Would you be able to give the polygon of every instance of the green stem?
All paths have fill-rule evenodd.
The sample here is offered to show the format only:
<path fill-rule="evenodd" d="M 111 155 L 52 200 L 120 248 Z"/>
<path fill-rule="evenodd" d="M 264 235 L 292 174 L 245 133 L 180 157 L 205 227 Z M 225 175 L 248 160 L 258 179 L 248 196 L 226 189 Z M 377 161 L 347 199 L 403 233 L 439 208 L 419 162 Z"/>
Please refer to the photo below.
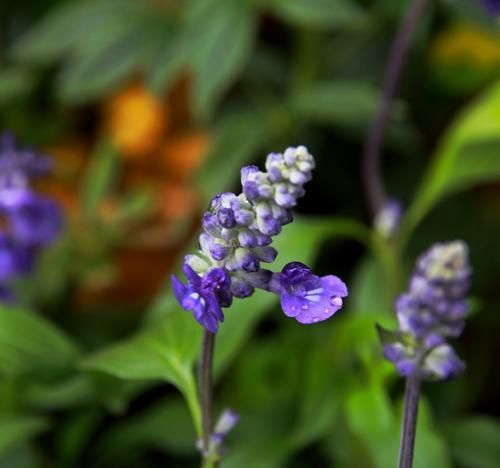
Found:
<path fill-rule="evenodd" d="M 197 393 L 196 384 L 193 376 L 190 370 L 189 376 L 187 378 L 187 383 L 185 391 L 182 391 L 187 404 L 195 427 L 196 433 L 198 438 L 201 438 L 202 434 L 201 423 L 201 413 L 200 404 Z"/>

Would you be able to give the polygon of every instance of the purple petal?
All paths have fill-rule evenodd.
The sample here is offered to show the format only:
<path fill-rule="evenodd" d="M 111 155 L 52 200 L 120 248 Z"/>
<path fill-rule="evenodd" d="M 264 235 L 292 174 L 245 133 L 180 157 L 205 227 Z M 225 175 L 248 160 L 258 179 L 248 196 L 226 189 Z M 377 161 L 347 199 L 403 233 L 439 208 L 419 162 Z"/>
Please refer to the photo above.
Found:
<path fill-rule="evenodd" d="M 288 291 L 283 291 L 281 295 L 281 306 L 284 313 L 289 317 L 296 317 L 302 310 L 303 305 L 307 307 L 307 301 L 294 295 L 287 292 Z"/>
<path fill-rule="evenodd" d="M 187 292 L 187 288 L 176 276 L 172 274 L 171 277 L 172 287 L 174 294 L 175 297 L 179 303 L 180 304 L 182 304 L 182 302 Z"/>
<path fill-rule="evenodd" d="M 198 289 L 201 285 L 201 279 L 200 277 L 188 264 L 184 263 L 182 267 L 182 271 L 183 271 L 190 284 L 194 289 Z"/>
<path fill-rule="evenodd" d="M 328 275 L 321 278 L 321 284 L 325 290 L 325 293 L 328 293 L 332 298 L 333 296 L 346 297 L 348 294 L 348 290 L 346 285 L 341 279 L 336 276 L 332 275 Z"/>

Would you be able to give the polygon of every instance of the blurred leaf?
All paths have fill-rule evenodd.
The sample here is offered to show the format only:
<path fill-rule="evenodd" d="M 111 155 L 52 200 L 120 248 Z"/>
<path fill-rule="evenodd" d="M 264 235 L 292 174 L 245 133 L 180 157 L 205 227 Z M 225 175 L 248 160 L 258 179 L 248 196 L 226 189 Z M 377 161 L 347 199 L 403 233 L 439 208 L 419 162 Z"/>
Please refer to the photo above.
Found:
<path fill-rule="evenodd" d="M 78 356 L 78 351 L 68 337 L 40 315 L 19 310 L 7 308 L 0 306 L 0 374 L 9 377 L 25 375 L 48 376 L 54 376 L 69 369 Z"/>
<path fill-rule="evenodd" d="M 379 93 L 378 89 L 364 81 L 338 80 L 325 83 L 318 83 L 295 96 L 292 102 L 292 106 L 294 113 L 304 120 L 310 120 L 331 125 L 350 126 L 358 127 L 367 123 L 377 108 L 379 101 Z"/>
<path fill-rule="evenodd" d="M 96 431 L 103 418 L 103 411 L 96 407 L 83 409 L 77 412 L 70 413 L 58 427 L 55 436 L 56 441 L 55 445 L 57 452 L 57 458 L 63 466 L 75 466 L 81 455 L 84 449 Z"/>
<path fill-rule="evenodd" d="M 146 81 L 148 88 L 154 93 L 161 96 L 165 94 L 169 91 L 182 70 L 186 66 L 187 58 L 184 49 L 183 39 L 180 34 L 171 33 L 164 41 L 163 49 L 153 57 L 149 69 L 147 70 Z"/>
<path fill-rule="evenodd" d="M 4 454 L 11 449 L 19 445 L 44 431 L 48 428 L 48 422 L 45 418 L 28 416 L 16 415 L 18 416 L 2 416 L 0 419 L 0 455 Z"/>
<path fill-rule="evenodd" d="M 120 85 L 134 72 L 138 71 L 151 47 L 150 38 L 147 34 L 147 29 L 136 27 L 136 29 L 127 32 L 113 42 L 102 45 L 99 50 L 92 53 L 80 54 L 73 54 L 65 64 L 58 78 L 57 89 L 58 94 L 65 103 L 78 103 L 96 98 L 115 89 Z"/>
<path fill-rule="evenodd" d="M 88 403 L 94 395 L 93 387 L 87 376 L 83 375 L 76 375 L 60 382 L 47 384 L 36 382 L 30 382 L 23 391 L 23 402 L 30 407 L 43 410 L 59 410 L 73 407 Z"/>
<path fill-rule="evenodd" d="M 83 359 L 82 363 L 83 369 L 105 372 L 122 379 L 151 379 L 167 381 L 182 389 L 186 386 L 191 378 L 190 368 L 196 357 L 201 337 L 201 330 L 187 313 L 175 313 L 171 312 L 165 317 L 161 324 L 157 323 L 154 329 L 147 329 L 133 337 L 92 354 Z"/>
<path fill-rule="evenodd" d="M 244 2 L 220 2 L 219 7 L 208 15 L 203 17 L 201 23 L 197 25 L 197 32 L 199 36 L 193 58 L 194 76 L 194 100 L 197 111 L 202 116 L 207 116 L 211 114 L 217 101 L 245 66 L 251 52 L 256 30 L 256 17 Z"/>
<path fill-rule="evenodd" d="M 292 442 L 289 436 L 291 408 L 281 405 L 274 405 L 272 409 L 264 412 L 241 415 L 241 419 L 231 435 L 231 449 L 221 462 L 221 468 L 259 468 L 263 467 L 270 468 L 280 468 L 286 466 L 286 460 L 290 456 Z"/>
<path fill-rule="evenodd" d="M 119 464 L 123 461 L 134 459 L 142 452 L 149 450 L 159 450 L 184 454 L 189 453 L 194 453 L 195 447 L 193 442 L 196 438 L 187 408 L 179 398 L 160 401 L 142 410 L 140 414 L 126 419 L 116 424 L 107 431 L 99 441 L 96 451 L 96 457 L 102 463 Z"/>
<path fill-rule="evenodd" d="M 299 413 L 293 437 L 294 441 L 294 447 L 303 447 L 315 440 L 319 437 L 330 433 L 331 426 L 337 423 L 341 401 L 341 384 L 336 378 L 335 371 L 332 367 L 327 353 L 320 346 L 310 350 L 303 373 L 302 384 L 302 397 L 299 403 Z"/>
<path fill-rule="evenodd" d="M 350 392 L 346 405 L 347 419 L 351 428 L 355 434 L 359 436 L 366 446 L 378 468 L 385 468 L 396 464 L 399 444 L 403 408 L 400 404 L 397 416 L 392 412 L 386 392 L 381 384 L 374 381 L 368 386 L 364 385 L 358 390 Z M 415 448 L 414 468 L 426 468 L 430 466 L 434 468 L 450 468 L 450 461 L 447 451 L 442 439 L 432 427 L 429 410 L 426 402 L 424 398 L 420 402 L 419 416 Z"/>
<path fill-rule="evenodd" d="M 444 433 L 456 460 L 465 468 L 498 468 L 500 460 L 500 420 L 481 416 L 472 416 L 467 418 L 454 421 L 444 426 Z"/>
<path fill-rule="evenodd" d="M 350 283 L 350 294 L 351 298 L 348 305 L 349 310 L 356 314 L 370 314 L 374 317 L 392 313 L 392 305 L 388 296 L 388 291 L 384 284 L 385 280 L 384 274 L 379 263 L 372 258 L 366 257 L 356 267 L 353 278 Z"/>
<path fill-rule="evenodd" d="M 31 91 L 35 83 L 33 73 L 21 68 L 13 68 L 2 67 L 0 74 L 0 103 L 7 103 L 13 100 L 24 96 Z"/>
<path fill-rule="evenodd" d="M 259 112 L 252 113 L 243 112 L 232 114 L 223 120 L 216 129 L 215 140 L 197 179 L 197 183 L 207 203 L 209 199 L 219 192 L 230 190 L 235 182 L 239 177 L 239 169 L 254 157 L 256 152 L 266 141 L 268 133 L 266 116 Z M 234 174 L 233 178 L 227 174 Z"/>
<path fill-rule="evenodd" d="M 445 136 L 434 154 L 432 162 L 417 193 L 414 203 L 410 208 L 402 228 L 404 236 L 408 236 L 414 228 L 432 207 L 436 203 L 444 196 L 486 181 L 500 180 L 500 157 L 498 149 L 500 144 L 500 82 L 498 82 L 468 107 L 456 121 Z"/>
<path fill-rule="evenodd" d="M 58 8 L 52 10 L 16 44 L 13 50 L 13 55 L 17 59 L 32 63 L 37 62 L 44 63 L 58 58 L 68 51 L 72 50 L 80 44 L 92 38 L 92 34 L 98 27 L 109 28 L 109 24 L 114 24 L 113 19 L 119 18 L 121 13 L 139 3 L 132 0 L 122 0 L 118 2 L 111 0 L 81 0 L 74 2 L 65 2 Z"/>
<path fill-rule="evenodd" d="M 105 139 L 101 139 L 96 145 L 90 157 L 91 160 L 88 166 L 80 188 L 82 203 L 87 214 L 91 215 L 96 213 L 99 204 L 109 192 L 114 181 L 117 169 L 117 165 L 116 152 L 110 142 Z"/>
<path fill-rule="evenodd" d="M 276 14 L 286 20 L 298 25 L 322 27 L 341 27 L 357 25 L 363 20 L 365 16 L 363 10 L 354 2 L 350 0 L 270 0 L 269 5 Z"/>
<path fill-rule="evenodd" d="M 161 323 L 157 322 L 154 327 L 151 327 L 128 339 L 103 349 L 83 359 L 81 365 L 83 369 L 101 372 L 123 379 L 140 380 L 162 380 L 173 384 L 183 393 L 190 405 L 196 423 L 199 416 L 197 407 L 196 390 L 192 371 L 192 367 L 197 355 L 201 338 L 201 328 L 193 319 L 190 314 L 179 311 L 173 311 L 165 316 Z"/>
<path fill-rule="evenodd" d="M 377 461 L 377 466 L 384 467 L 393 465 L 396 459 L 397 445 L 391 444 L 390 430 L 394 424 L 394 416 L 387 396 L 382 386 L 378 382 L 373 382 L 368 385 L 364 385 L 355 391 L 351 391 L 347 399 L 345 408 L 347 421 L 351 430 L 366 444 L 366 448 L 370 451 L 372 458 Z"/>

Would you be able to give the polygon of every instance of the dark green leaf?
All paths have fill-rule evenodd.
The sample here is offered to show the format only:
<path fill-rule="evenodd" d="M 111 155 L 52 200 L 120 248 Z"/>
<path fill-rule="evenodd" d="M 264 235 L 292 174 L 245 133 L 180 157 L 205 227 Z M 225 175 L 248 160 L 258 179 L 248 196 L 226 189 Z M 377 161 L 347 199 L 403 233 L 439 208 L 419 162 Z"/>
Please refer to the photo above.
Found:
<path fill-rule="evenodd" d="M 53 10 L 33 28 L 15 45 L 13 53 L 16 58 L 30 62 L 40 62 L 44 63 L 58 58 L 68 51 L 78 47 L 82 43 L 93 38 L 92 33 L 99 28 L 106 28 L 126 9 L 138 3 L 130 0 L 117 1 L 113 0 L 83 0 L 75 2 L 64 2 L 61 7 Z"/>
<path fill-rule="evenodd" d="M 135 72 L 139 71 L 149 58 L 157 37 L 151 34 L 144 24 L 140 24 L 123 31 L 118 37 L 111 40 L 106 36 L 106 42 L 99 44 L 98 49 L 73 54 L 65 65 L 58 79 L 58 94 L 65 103 L 79 103 L 96 98 L 116 88 Z"/>
<path fill-rule="evenodd" d="M 357 26 L 365 19 L 365 15 L 362 9 L 354 2 L 350 0 L 270 0 L 270 6 L 276 14 L 286 20 L 299 25 L 322 27 L 336 27 Z"/>
<path fill-rule="evenodd" d="M 10 309 L 0 306 L 0 374 L 4 376 L 19 376 L 24 375 L 53 376 L 68 370 L 77 358 L 78 352 L 74 345 L 62 332 L 40 315 L 15 309 Z"/>
<path fill-rule="evenodd" d="M 500 421 L 496 419 L 490 418 L 483 416 L 476 416 L 451 422 L 444 427 L 444 433 L 449 444 L 452 452 L 457 461 L 465 468 L 498 468 L 500 459 Z"/>
<path fill-rule="evenodd" d="M 379 103 L 379 91 L 374 87 L 364 82 L 338 80 L 324 83 L 319 83 L 295 96 L 292 105 L 293 112 L 302 119 L 333 125 L 356 127 L 364 126 L 371 118 Z"/>
<path fill-rule="evenodd" d="M 197 392 L 192 371 L 192 366 L 198 353 L 201 340 L 201 328 L 191 316 L 183 311 L 177 309 L 170 312 L 160 321 L 133 337 L 111 346 L 85 358 L 81 364 L 83 369 L 100 372 L 122 379 L 139 380 L 158 380 L 170 382 L 178 388 L 186 398 L 194 419 L 195 425 L 199 426 L 199 409 L 197 399 Z"/>
<path fill-rule="evenodd" d="M 238 75 L 247 63 L 252 47 L 255 34 L 256 24 L 255 16 L 244 4 L 234 3 L 229 3 L 202 19 L 203 23 L 200 28 L 200 40 L 194 58 L 194 100 L 197 111 L 202 116 L 210 115 L 222 94 Z"/>
<path fill-rule="evenodd" d="M 3 455 L 9 450 L 19 445 L 42 432 L 48 428 L 48 421 L 41 417 L 14 415 L 12 416 L 4 416 L 0 418 L 0 454 Z"/>
<path fill-rule="evenodd" d="M 251 160 L 260 147 L 265 143 L 268 137 L 268 132 L 266 127 L 267 117 L 260 112 L 252 113 L 243 112 L 232 114 L 223 120 L 216 130 L 215 140 L 197 179 L 197 183 L 202 193 L 203 197 L 207 201 L 217 193 L 223 191 L 230 190 L 235 182 L 239 179 L 239 169 Z"/>
<path fill-rule="evenodd" d="M 35 82 L 33 75 L 33 73 L 21 68 L 13 68 L 2 67 L 0 74 L 0 103 L 7 103 L 20 97 L 23 97 L 32 90 Z"/>
<path fill-rule="evenodd" d="M 180 399 L 161 400 L 145 409 L 138 415 L 128 419 L 113 426 L 100 440 L 97 449 L 98 457 L 103 463 L 115 464 L 128 460 L 147 450 L 156 450 L 173 451 L 177 453 L 191 453 L 195 451 L 194 441 L 196 437 L 187 409 Z"/>

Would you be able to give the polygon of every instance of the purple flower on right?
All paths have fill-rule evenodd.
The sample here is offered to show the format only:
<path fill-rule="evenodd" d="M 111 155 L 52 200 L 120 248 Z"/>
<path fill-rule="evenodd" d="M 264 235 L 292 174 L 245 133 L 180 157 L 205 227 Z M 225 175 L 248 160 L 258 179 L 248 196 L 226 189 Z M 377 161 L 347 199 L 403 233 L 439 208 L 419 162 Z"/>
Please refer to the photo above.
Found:
<path fill-rule="evenodd" d="M 418 259 L 407 291 L 396 300 L 396 307 L 398 323 L 398 330 L 394 333 L 379 329 L 383 345 L 384 357 L 395 364 L 397 371 L 405 377 L 416 376 L 420 378 L 434 380 L 451 379 L 464 371 L 465 365 L 457 356 L 452 347 L 445 341 L 449 337 L 458 337 L 462 332 L 468 312 L 466 297 L 469 287 L 471 271 L 467 245 L 461 241 L 435 244 Z"/>
<path fill-rule="evenodd" d="M 500 14 L 500 0 L 481 0 L 482 4 L 489 13 L 494 16 L 499 16 Z"/>

